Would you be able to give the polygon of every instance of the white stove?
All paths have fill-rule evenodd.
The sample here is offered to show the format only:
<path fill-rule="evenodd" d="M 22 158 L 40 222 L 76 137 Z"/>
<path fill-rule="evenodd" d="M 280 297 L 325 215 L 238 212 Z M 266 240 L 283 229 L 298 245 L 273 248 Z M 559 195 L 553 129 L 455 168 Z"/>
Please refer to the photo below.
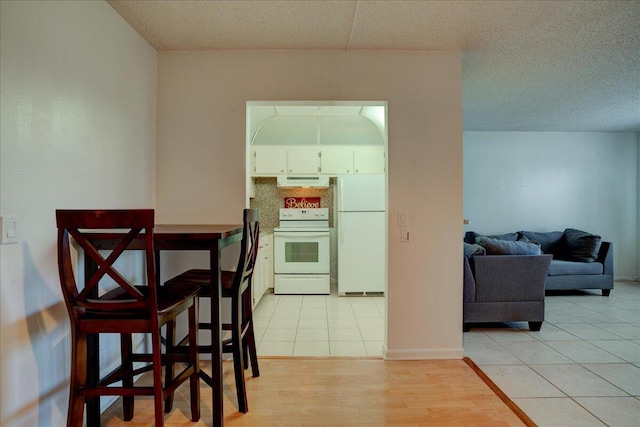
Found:
<path fill-rule="evenodd" d="M 274 271 L 275 275 L 274 288 L 274 294 L 330 294 L 330 266 L 329 221 L 327 208 L 299 209 L 282 208 L 279 214 L 279 227 L 274 229 Z"/>

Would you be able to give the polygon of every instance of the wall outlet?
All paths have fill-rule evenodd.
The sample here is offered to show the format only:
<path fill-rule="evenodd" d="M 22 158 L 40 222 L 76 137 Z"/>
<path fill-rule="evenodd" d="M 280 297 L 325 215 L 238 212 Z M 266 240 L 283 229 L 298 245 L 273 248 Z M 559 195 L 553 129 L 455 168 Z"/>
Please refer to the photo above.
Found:
<path fill-rule="evenodd" d="M 401 239 L 399 239 L 403 242 L 409 242 L 410 238 L 410 228 L 408 227 L 400 227 L 401 235 Z"/>
<path fill-rule="evenodd" d="M 15 215 L 4 215 L 0 217 L 0 244 L 9 244 L 18 242 L 18 217 Z"/>

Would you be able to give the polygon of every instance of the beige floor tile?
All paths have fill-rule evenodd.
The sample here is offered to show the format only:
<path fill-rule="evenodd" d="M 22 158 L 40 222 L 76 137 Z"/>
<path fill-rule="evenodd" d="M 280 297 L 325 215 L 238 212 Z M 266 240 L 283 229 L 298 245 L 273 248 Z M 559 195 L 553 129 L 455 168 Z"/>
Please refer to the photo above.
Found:
<path fill-rule="evenodd" d="M 505 365 L 509 364 L 516 365 L 520 365 L 524 363 L 499 345 L 494 340 L 489 341 L 469 342 L 464 345 L 464 350 L 465 356 L 470 357 L 478 366 L 491 365 Z"/>
<path fill-rule="evenodd" d="M 298 328 L 296 338 L 296 342 L 314 342 L 323 341 L 328 342 L 329 339 L 328 328 Z"/>
<path fill-rule="evenodd" d="M 632 397 L 586 397 L 582 398 L 575 398 L 576 402 L 581 405 L 605 423 L 608 427 L 635 427 L 640 426 L 640 400 Z"/>
<path fill-rule="evenodd" d="M 552 384 L 568 396 L 573 397 L 606 396 L 628 396 L 628 394 L 619 388 L 578 364 L 572 364 L 570 365 L 530 365 L 530 367 Z"/>
<path fill-rule="evenodd" d="M 293 352 L 293 356 L 330 356 L 329 341 L 296 341 Z"/>
<path fill-rule="evenodd" d="M 605 427 L 607 426 L 570 398 L 567 397 L 563 398 L 517 398 L 512 400 L 536 423 L 537 427 Z"/>
<path fill-rule="evenodd" d="M 631 364 L 585 364 L 584 367 L 594 373 L 608 381 L 631 395 L 640 397 L 640 368 Z"/>
<path fill-rule="evenodd" d="M 604 341 L 590 341 L 590 343 L 630 363 L 640 363 L 640 346 L 634 342 L 629 340 L 615 340 L 611 341 L 608 340 Z"/>
<path fill-rule="evenodd" d="M 262 338 L 262 342 L 271 341 L 295 341 L 297 329 L 295 328 L 268 328 L 264 333 Z"/>
<path fill-rule="evenodd" d="M 329 327 L 329 337 L 330 341 L 358 341 L 362 342 L 362 337 L 359 328 L 335 328 Z"/>
<path fill-rule="evenodd" d="M 326 329 L 328 326 L 327 316 L 323 317 L 301 317 L 298 322 L 298 328 L 322 328 Z"/>
<path fill-rule="evenodd" d="M 561 391 L 527 365 L 506 365 L 504 366 L 485 366 L 481 367 L 482 371 L 486 373 L 497 386 L 511 398 L 540 397 L 567 397 Z"/>
<path fill-rule="evenodd" d="M 382 357 L 384 342 L 382 341 L 365 341 L 364 344 L 366 351 L 368 356 L 375 357 Z"/>
<path fill-rule="evenodd" d="M 367 352 L 363 342 L 341 341 L 330 341 L 330 346 L 331 356 L 338 356 L 361 357 L 367 357 Z"/>
<path fill-rule="evenodd" d="M 262 341 L 258 347 L 258 356 L 293 356 L 294 341 L 284 342 L 268 342 Z"/>
<path fill-rule="evenodd" d="M 553 341 L 546 343 L 538 342 L 517 342 L 512 341 L 499 343 L 503 348 L 526 364 L 545 364 L 554 363 L 561 364 L 572 363 L 572 360 L 553 349 L 547 344 L 549 343 L 553 343 Z"/>
<path fill-rule="evenodd" d="M 620 363 L 625 361 L 618 357 L 586 341 L 550 341 L 545 343 L 558 352 L 566 356 L 577 363 Z"/>

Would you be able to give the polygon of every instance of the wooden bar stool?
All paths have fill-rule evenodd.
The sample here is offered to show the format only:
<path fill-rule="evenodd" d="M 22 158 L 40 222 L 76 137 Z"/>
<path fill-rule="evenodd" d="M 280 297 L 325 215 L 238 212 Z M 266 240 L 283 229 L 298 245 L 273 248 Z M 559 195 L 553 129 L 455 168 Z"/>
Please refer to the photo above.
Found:
<path fill-rule="evenodd" d="M 133 419 L 135 395 L 154 396 L 155 426 L 164 426 L 162 405 L 185 380 L 190 379 L 191 406 L 192 421 L 200 419 L 199 358 L 197 351 L 198 297 L 197 288 L 157 288 L 154 253 L 154 211 L 149 209 L 136 210 L 56 210 L 58 233 L 58 260 L 61 285 L 71 324 L 71 367 L 70 390 L 67 426 L 81 427 L 83 422 L 83 409 L 87 399 L 116 395 L 123 396 L 124 420 Z M 88 338 L 102 333 L 119 334 L 121 343 L 121 365 L 100 379 L 99 373 L 91 372 L 97 360 L 89 360 L 91 354 L 97 356 L 97 349 L 88 349 Z M 160 342 L 162 325 L 175 321 L 177 316 L 186 311 L 189 319 L 188 350 L 179 352 L 170 348 L 162 355 Z M 144 252 L 146 285 L 135 285 L 114 265 L 132 243 Z M 75 246 L 94 262 L 97 268 L 85 278 L 85 287 L 79 290 L 74 273 L 70 239 L 75 242 Z M 105 257 L 91 242 L 91 234 L 106 234 L 117 242 L 116 248 Z M 133 352 L 131 335 L 135 333 L 151 334 L 151 353 Z M 185 369 L 162 384 L 162 364 L 184 363 Z M 153 386 L 136 386 L 133 380 L 135 375 L 152 370 Z M 88 383 L 87 375 L 98 378 L 97 383 Z M 134 369 L 134 363 L 145 362 L 143 367 Z M 105 291 L 99 296 L 98 286 Z M 123 385 L 113 385 L 121 380 Z"/>
<path fill-rule="evenodd" d="M 259 209 L 244 209 L 243 214 L 243 232 L 239 259 L 235 272 L 222 270 L 221 277 L 222 298 L 230 298 L 232 310 L 231 323 L 222 323 L 222 330 L 231 330 L 231 337 L 222 342 L 224 353 L 233 353 L 234 370 L 239 411 L 244 413 L 248 411 L 244 371 L 248 367 L 250 358 L 253 377 L 259 377 L 259 372 L 252 314 L 252 299 L 251 290 L 253 273 L 257 257 L 259 230 Z M 195 286 L 200 287 L 200 297 L 211 297 L 211 271 L 206 269 L 191 269 L 165 282 L 164 288 L 191 288 Z M 184 340 L 175 345 L 175 323 L 170 323 L 167 328 L 166 342 L 170 346 L 180 346 L 184 344 Z M 211 346 L 198 346 L 200 353 L 211 354 L 212 350 Z M 199 375 L 211 386 L 211 378 L 202 370 Z M 211 324 L 200 322 L 199 329 L 211 330 Z M 167 410 L 171 410 L 171 403 L 168 402 Z"/>

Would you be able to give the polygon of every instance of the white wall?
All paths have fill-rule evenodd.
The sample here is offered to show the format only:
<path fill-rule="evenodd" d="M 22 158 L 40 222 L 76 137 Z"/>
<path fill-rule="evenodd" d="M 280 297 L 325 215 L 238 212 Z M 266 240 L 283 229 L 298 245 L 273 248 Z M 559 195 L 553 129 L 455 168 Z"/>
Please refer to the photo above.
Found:
<path fill-rule="evenodd" d="M 62 301 L 57 269 L 55 208 L 94 208 L 153 207 L 155 178 L 156 53 L 106 2 L 1 1 L 0 6 L 0 86 L 1 90 L 0 189 L 0 213 L 19 215 L 20 243 L 0 246 L 1 299 L 0 344 L 0 425 L 7 427 L 64 426 L 67 409 L 70 346 L 68 317 Z"/>
<path fill-rule="evenodd" d="M 203 221 L 238 222 L 247 199 L 245 192 L 245 110 L 247 101 L 292 100 L 365 100 L 388 101 L 389 127 L 388 189 L 389 195 L 388 298 L 388 358 L 421 358 L 462 357 L 462 272 L 459 264 L 462 226 L 462 153 L 461 62 L 459 53 L 389 53 L 324 51 L 284 52 L 189 52 L 159 53 L 158 61 L 157 213 L 161 221 Z M 397 216 L 400 211 L 410 213 L 412 242 L 401 244 Z"/>
<path fill-rule="evenodd" d="M 637 251 L 636 272 L 635 276 L 636 280 L 640 280 L 640 132 L 636 133 L 637 147 L 637 159 L 636 163 L 637 171 L 637 186 L 636 190 L 637 206 Z"/>
<path fill-rule="evenodd" d="M 522 230 L 539 231 L 563 230 L 567 228 L 576 228 L 596 233 L 614 244 L 615 278 L 638 278 L 637 264 L 638 208 L 638 146 L 636 133 L 563 133 L 541 132 L 464 132 L 464 216 L 472 222 L 464 229 L 490 234 Z"/>

